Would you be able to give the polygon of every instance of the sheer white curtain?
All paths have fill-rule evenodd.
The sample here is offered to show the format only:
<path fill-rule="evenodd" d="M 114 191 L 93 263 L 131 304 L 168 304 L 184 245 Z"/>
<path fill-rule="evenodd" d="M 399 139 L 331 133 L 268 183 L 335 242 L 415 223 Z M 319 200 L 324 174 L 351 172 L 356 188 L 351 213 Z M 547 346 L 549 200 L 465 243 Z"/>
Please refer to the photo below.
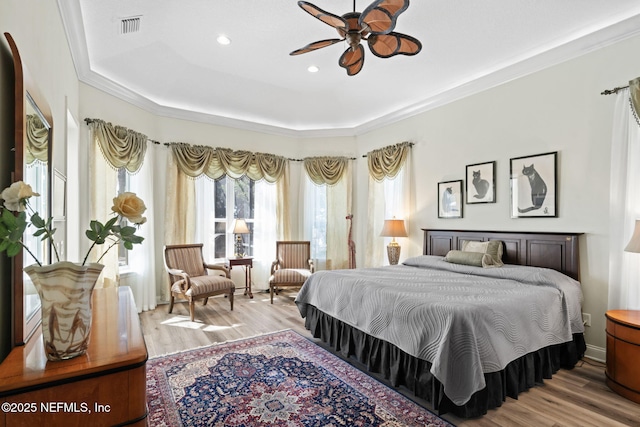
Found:
<path fill-rule="evenodd" d="M 344 269 L 349 267 L 348 262 L 349 258 L 348 237 L 349 222 L 346 220 L 346 216 L 351 213 L 352 193 L 352 169 L 351 162 L 348 162 L 346 171 L 342 179 L 333 185 L 326 186 L 327 212 L 326 236 L 327 246 L 326 254 L 327 258 L 327 269 Z"/>
<path fill-rule="evenodd" d="M 327 257 L 327 185 L 318 185 L 311 181 L 304 169 L 302 167 L 300 171 L 302 184 L 300 188 L 303 212 L 302 215 L 302 239 L 307 240 L 311 242 L 311 256 L 315 261 L 315 266 L 317 270 L 323 270 L 327 269 L 326 263 Z"/>
<path fill-rule="evenodd" d="M 195 180 L 195 210 L 196 214 L 195 233 L 195 242 L 203 244 L 203 257 L 206 262 L 213 263 L 215 255 L 215 242 L 216 234 L 215 225 L 216 223 L 215 212 L 214 181 L 203 174 Z"/>
<path fill-rule="evenodd" d="M 162 291 L 157 287 L 163 282 L 156 280 L 157 275 L 164 271 L 163 265 L 157 266 L 158 252 L 162 253 L 162 246 L 158 247 L 155 241 L 156 209 L 153 208 L 155 204 L 153 166 L 156 162 L 159 155 L 158 151 L 165 148 L 150 144 L 146 154 L 146 158 L 137 174 L 131 176 L 130 189 L 144 200 L 147 209 L 144 215 L 147 219 L 146 223 L 141 226 L 137 234 L 145 238 L 141 245 L 134 245 L 134 249 L 128 252 L 130 276 L 126 280 L 131 287 L 138 312 L 152 310 L 156 307 L 157 297 Z"/>
<path fill-rule="evenodd" d="M 91 131 L 92 149 L 92 155 L 90 161 L 90 177 L 91 181 L 90 192 L 91 198 L 90 219 L 99 221 L 103 224 L 110 219 L 113 215 L 111 208 L 113 205 L 113 199 L 116 195 L 117 172 L 112 166 L 108 164 L 101 152 L 95 132 Z M 112 248 L 99 262 L 104 265 L 103 271 L 96 285 L 96 288 L 116 286 L 119 284 L 119 267 L 118 252 L 117 248 Z M 89 262 L 96 262 L 110 246 L 106 244 L 94 246 L 89 257 Z M 82 240 L 87 243 L 87 238 Z M 81 253 L 87 253 L 84 249 Z"/>
<path fill-rule="evenodd" d="M 381 237 L 380 234 L 384 224 L 384 219 L 405 219 L 405 229 L 410 232 L 410 218 L 412 202 L 411 193 L 411 156 L 410 151 L 407 158 L 401 169 L 394 178 L 386 177 L 381 181 L 377 181 L 369 175 L 368 206 L 367 243 L 365 253 L 365 267 L 374 267 L 389 264 L 386 252 L 386 247 L 391 241 L 392 237 Z M 395 238 L 401 247 L 401 260 L 407 258 L 409 246 L 407 238 Z"/>
<path fill-rule="evenodd" d="M 301 168 L 301 198 L 303 202 L 303 240 L 311 241 L 311 256 L 315 261 L 317 270 L 343 269 L 348 268 L 349 253 L 348 242 L 348 233 L 349 223 L 345 218 L 351 212 L 352 194 L 352 167 L 350 161 L 342 179 L 333 185 L 317 185 L 310 179 L 305 170 Z"/>
<path fill-rule="evenodd" d="M 277 228 L 278 220 L 276 211 L 277 209 L 277 185 L 268 183 L 266 180 L 256 181 L 255 190 L 254 225 L 253 232 L 253 254 L 254 258 L 253 263 L 252 279 L 258 289 L 268 289 L 268 281 L 271 263 L 275 260 L 275 243 L 277 239 Z"/>
<path fill-rule="evenodd" d="M 610 230 L 609 273 L 609 292 L 608 305 L 609 309 L 640 309 L 640 254 L 624 252 L 624 249 L 632 235 L 636 219 L 640 219 L 640 129 L 633 116 L 629 101 L 629 89 L 617 93 L 614 115 L 612 142 L 610 193 Z"/>

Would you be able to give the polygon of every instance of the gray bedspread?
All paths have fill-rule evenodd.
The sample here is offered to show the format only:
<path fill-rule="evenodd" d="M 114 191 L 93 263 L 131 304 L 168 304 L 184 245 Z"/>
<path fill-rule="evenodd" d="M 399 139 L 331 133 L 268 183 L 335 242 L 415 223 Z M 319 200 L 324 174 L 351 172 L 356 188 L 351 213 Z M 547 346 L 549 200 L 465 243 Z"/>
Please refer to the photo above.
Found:
<path fill-rule="evenodd" d="M 311 305 L 323 312 L 374 337 L 390 342 L 412 356 L 426 360 L 432 364 L 431 373 L 443 384 L 445 393 L 457 405 L 464 405 L 475 392 L 485 387 L 484 374 L 504 369 L 508 363 L 524 355 L 548 346 L 571 341 L 573 333 L 584 333 L 581 317 L 582 293 L 580 283 L 554 270 L 510 265 L 487 269 L 448 263 L 440 257 L 426 255 L 409 259 L 402 265 L 350 270 L 318 271 L 308 279 L 297 296 L 296 303 L 302 316 L 306 316 L 307 305 Z"/>

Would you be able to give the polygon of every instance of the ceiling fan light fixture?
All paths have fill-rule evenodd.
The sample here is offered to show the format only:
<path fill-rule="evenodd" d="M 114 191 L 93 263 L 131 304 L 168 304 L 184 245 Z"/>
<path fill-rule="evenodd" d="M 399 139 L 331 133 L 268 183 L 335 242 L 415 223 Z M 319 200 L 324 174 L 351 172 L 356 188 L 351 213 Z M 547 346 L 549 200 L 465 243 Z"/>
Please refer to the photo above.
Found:
<path fill-rule="evenodd" d="M 341 56 L 338 63 L 351 76 L 358 74 L 364 65 L 364 50 L 361 42 L 366 41 L 372 54 L 381 58 L 387 58 L 397 55 L 413 56 L 419 53 L 422 47 L 421 43 L 414 37 L 393 31 L 396 25 L 398 16 L 409 7 L 410 0 L 374 0 L 362 13 L 356 12 L 354 0 L 354 11 L 338 16 L 323 10 L 306 1 L 298 1 L 298 5 L 306 12 L 328 25 L 336 29 L 341 39 L 327 39 L 314 42 L 291 52 L 290 55 L 298 55 L 316 50 L 345 40 L 350 47 Z"/>
<path fill-rule="evenodd" d="M 221 45 L 227 45 L 231 44 L 231 39 L 227 36 L 223 34 L 222 34 L 218 36 L 216 40 Z"/>

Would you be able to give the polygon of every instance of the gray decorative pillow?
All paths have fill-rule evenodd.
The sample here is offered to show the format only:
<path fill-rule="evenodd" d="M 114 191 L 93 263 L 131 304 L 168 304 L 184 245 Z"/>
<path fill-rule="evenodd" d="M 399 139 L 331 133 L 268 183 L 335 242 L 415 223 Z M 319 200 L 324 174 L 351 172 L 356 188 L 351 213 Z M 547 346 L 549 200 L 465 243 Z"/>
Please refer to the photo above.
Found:
<path fill-rule="evenodd" d="M 478 252 L 467 252 L 455 250 L 451 250 L 445 256 L 444 260 L 451 263 L 467 265 L 481 267 L 483 267 L 483 259 L 485 256 L 490 259 L 492 258 L 485 254 Z"/>
<path fill-rule="evenodd" d="M 486 267 L 490 266 L 494 267 L 498 267 L 504 265 L 502 261 L 503 249 L 503 242 L 498 240 L 492 240 L 487 242 L 469 241 L 463 241 L 462 247 L 462 251 L 467 252 L 476 252 L 486 254 L 490 256 L 493 261 L 489 264 L 484 266 Z"/>

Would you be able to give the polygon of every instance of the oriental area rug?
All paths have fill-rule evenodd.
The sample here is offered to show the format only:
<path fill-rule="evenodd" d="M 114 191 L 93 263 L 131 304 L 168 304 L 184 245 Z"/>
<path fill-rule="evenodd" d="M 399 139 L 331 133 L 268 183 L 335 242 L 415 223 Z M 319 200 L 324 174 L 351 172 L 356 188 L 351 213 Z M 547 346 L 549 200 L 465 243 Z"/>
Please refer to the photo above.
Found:
<path fill-rule="evenodd" d="M 215 345 L 150 359 L 147 364 L 147 400 L 150 426 L 232 426 L 236 427 L 273 426 L 291 427 L 298 426 L 383 426 L 387 427 L 414 426 L 452 426 L 449 423 L 335 356 L 292 330 L 287 330 L 252 338 Z"/>

